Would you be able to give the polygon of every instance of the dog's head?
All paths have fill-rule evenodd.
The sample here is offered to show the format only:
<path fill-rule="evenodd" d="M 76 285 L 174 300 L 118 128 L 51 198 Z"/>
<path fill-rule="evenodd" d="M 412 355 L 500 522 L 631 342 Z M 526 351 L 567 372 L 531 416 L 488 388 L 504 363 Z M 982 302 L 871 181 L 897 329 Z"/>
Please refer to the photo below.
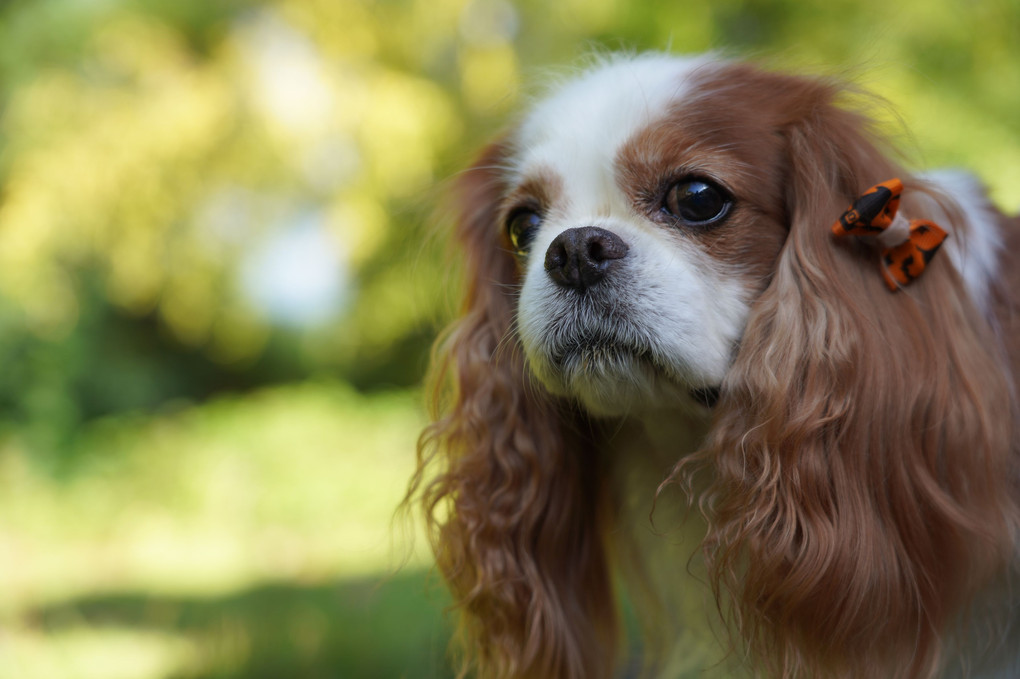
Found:
<path fill-rule="evenodd" d="M 437 374 L 454 385 L 452 396 L 436 400 L 435 421 L 422 440 L 422 468 L 439 459 L 444 468 L 425 492 L 439 563 L 460 602 L 478 665 L 497 676 L 603 676 L 612 644 L 614 607 L 601 533 L 613 517 L 597 452 L 611 454 L 592 421 L 673 410 L 698 413 L 712 424 L 702 451 L 676 450 L 676 461 L 696 460 L 708 473 L 706 553 L 717 595 L 735 606 L 733 619 L 759 665 L 784 675 L 927 676 L 939 663 L 943 634 L 975 588 L 1002 559 L 1013 531 L 1011 392 L 985 306 L 995 266 L 994 236 L 959 249 L 970 228 L 961 211 L 924 183 L 904 174 L 872 134 L 867 116 L 841 105 L 845 90 L 830 81 L 777 74 L 733 62 L 653 56 L 607 60 L 539 101 L 517 127 L 488 149 L 458 183 L 459 239 L 466 253 L 468 284 L 464 312 L 438 349 Z M 829 226 L 866 188 L 897 175 L 906 185 L 901 208 L 912 217 L 939 218 L 958 248 L 903 292 L 886 290 L 872 245 L 833 237 Z"/>
<path fill-rule="evenodd" d="M 781 253 L 818 276 L 839 282 L 852 305 L 868 306 L 868 295 L 880 296 L 874 268 L 860 262 L 875 252 L 834 243 L 825 229 L 859 192 L 897 171 L 869 136 L 869 120 L 835 105 L 844 90 L 833 83 L 770 73 L 742 65 L 701 58 L 681 59 L 656 55 L 611 60 L 565 85 L 537 104 L 503 143 L 495 180 L 502 188 L 493 206 L 496 231 L 489 236 L 512 254 L 520 271 L 516 326 L 531 371 L 552 394 L 574 398 L 595 414 L 621 415 L 679 403 L 692 393 L 697 401 L 712 401 L 736 357 L 753 305 L 775 278 Z"/>
<path fill-rule="evenodd" d="M 519 334 L 532 371 L 552 393 L 575 397 L 595 413 L 619 414 L 682 401 L 691 390 L 704 394 L 719 387 L 732 362 L 752 304 L 771 279 L 777 256 L 788 234 L 786 208 L 790 154 L 782 131 L 791 119 L 780 100 L 793 94 L 775 92 L 776 82 L 759 74 L 701 61 L 655 57 L 611 63 L 578 79 L 537 106 L 510 138 L 506 195 L 499 209 L 500 235 L 523 271 L 517 319 Z"/>

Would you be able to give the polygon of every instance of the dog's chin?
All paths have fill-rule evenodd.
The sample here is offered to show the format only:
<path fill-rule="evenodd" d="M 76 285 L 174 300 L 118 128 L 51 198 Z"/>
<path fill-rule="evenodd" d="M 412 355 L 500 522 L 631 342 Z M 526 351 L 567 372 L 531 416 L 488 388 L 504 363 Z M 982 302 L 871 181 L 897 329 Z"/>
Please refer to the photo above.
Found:
<path fill-rule="evenodd" d="M 718 398 L 718 388 L 711 386 L 695 386 L 682 371 L 657 357 L 650 350 L 601 342 L 577 342 L 560 348 L 547 357 L 530 357 L 533 371 L 540 382 L 553 394 L 575 400 L 593 415 L 603 417 L 638 416 L 649 412 L 672 408 L 712 408 Z"/>

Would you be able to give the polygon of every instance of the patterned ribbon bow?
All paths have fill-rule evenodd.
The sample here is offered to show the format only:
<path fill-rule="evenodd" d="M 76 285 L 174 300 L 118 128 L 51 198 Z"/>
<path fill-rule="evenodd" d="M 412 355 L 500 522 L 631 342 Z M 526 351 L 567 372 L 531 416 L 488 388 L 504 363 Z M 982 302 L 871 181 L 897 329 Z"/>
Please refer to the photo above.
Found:
<path fill-rule="evenodd" d="M 907 224 L 905 218 L 896 215 L 904 185 L 899 179 L 894 178 L 872 187 L 859 197 L 847 211 L 831 226 L 835 236 L 882 236 L 885 246 L 881 251 L 882 274 L 888 288 L 892 291 L 907 285 L 920 275 L 947 237 L 947 233 L 933 221 L 914 219 Z M 906 239 L 896 244 L 888 245 L 889 237 L 893 232 L 908 231 Z M 889 229 L 895 225 L 900 228 Z"/>

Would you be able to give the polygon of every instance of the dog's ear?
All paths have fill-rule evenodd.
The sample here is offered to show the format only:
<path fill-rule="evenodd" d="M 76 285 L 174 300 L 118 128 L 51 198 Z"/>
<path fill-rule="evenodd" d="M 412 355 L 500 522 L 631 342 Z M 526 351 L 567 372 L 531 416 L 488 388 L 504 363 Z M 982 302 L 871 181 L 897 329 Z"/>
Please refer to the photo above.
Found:
<path fill-rule="evenodd" d="M 459 245 L 466 256 L 466 288 L 462 315 L 436 344 L 433 360 L 432 421 L 419 442 L 419 468 L 409 496 L 420 492 L 439 569 L 447 581 L 461 615 L 459 634 L 464 657 L 462 671 L 489 677 L 585 678 L 606 676 L 613 671 L 615 612 L 601 528 L 599 475 L 595 472 L 594 453 L 567 411 L 530 380 L 514 328 L 519 272 L 498 219 L 504 188 L 501 169 L 506 149 L 497 143 L 486 150 L 476 165 L 461 176 L 454 190 Z"/>
<path fill-rule="evenodd" d="M 788 145 L 786 173 L 789 234 L 769 287 L 754 305 L 733 368 L 725 380 L 713 434 L 702 456 L 718 470 L 709 502 L 711 525 L 706 547 L 717 595 L 728 602 L 754 657 L 779 676 L 930 676 L 941 660 L 943 633 L 954 625 L 970 597 L 1005 562 L 1016 525 L 1011 391 L 991 328 L 973 302 L 947 256 L 937 257 L 917 281 L 894 294 L 884 287 L 876 249 L 855 239 L 835 240 L 829 226 L 869 186 L 901 174 L 869 134 L 865 119 L 836 105 L 839 90 L 828 83 L 797 80 L 787 85 L 796 118 L 781 131 Z M 953 240 L 966 238 L 966 223 L 946 224 Z M 917 184 L 906 178 L 908 195 Z"/>

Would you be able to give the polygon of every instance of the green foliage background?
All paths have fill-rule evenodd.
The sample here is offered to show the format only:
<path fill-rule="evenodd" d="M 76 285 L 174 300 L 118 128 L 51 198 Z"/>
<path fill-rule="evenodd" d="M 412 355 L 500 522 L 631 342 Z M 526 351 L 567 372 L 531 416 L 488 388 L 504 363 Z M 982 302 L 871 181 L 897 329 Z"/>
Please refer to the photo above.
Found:
<path fill-rule="evenodd" d="M 428 555 L 410 548 L 415 529 L 389 523 L 412 467 L 414 441 L 423 421 L 417 392 L 431 339 L 454 308 L 457 261 L 445 256 L 441 187 L 553 75 L 578 67 L 593 50 L 720 51 L 802 71 L 840 74 L 886 97 L 900 117 L 884 114 L 917 166 L 965 165 L 985 179 L 1000 207 L 1020 209 L 1020 5 L 1013 0 L 648 1 L 592 0 L 12 0 L 0 4 L 0 589 L 0 677 L 448 677 L 442 589 L 428 584 Z M 295 314 L 302 290 L 322 303 Z"/>

